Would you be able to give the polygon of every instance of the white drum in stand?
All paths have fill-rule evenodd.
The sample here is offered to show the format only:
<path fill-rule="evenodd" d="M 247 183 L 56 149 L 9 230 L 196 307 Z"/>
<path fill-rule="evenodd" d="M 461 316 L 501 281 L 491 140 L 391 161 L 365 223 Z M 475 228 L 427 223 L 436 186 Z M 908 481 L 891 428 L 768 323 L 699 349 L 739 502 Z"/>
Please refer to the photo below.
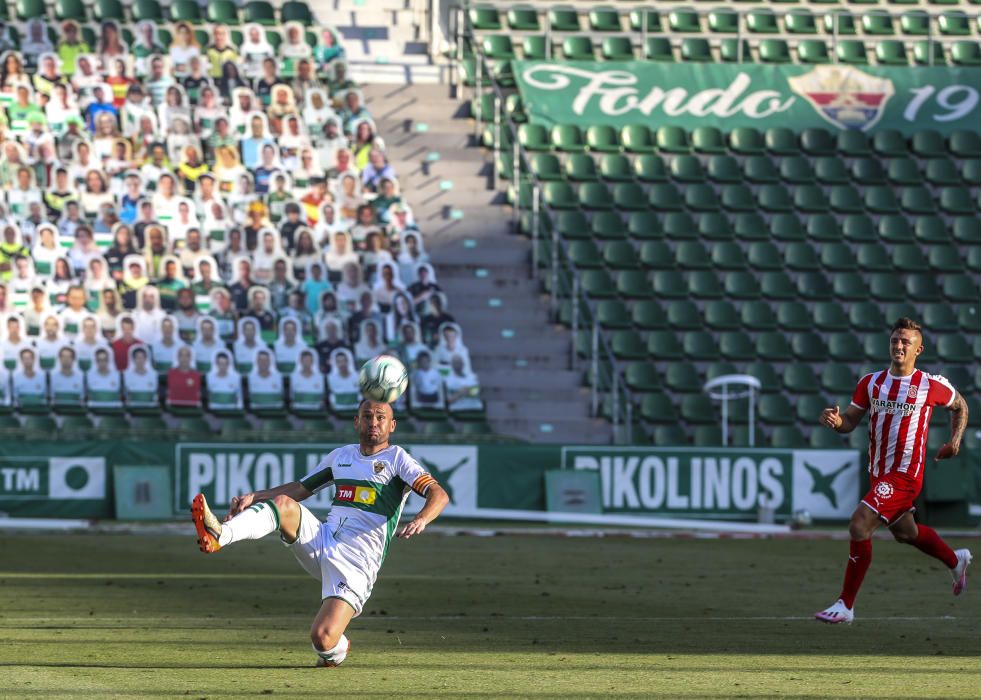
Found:
<path fill-rule="evenodd" d="M 750 448 L 755 445 L 755 407 L 757 395 L 761 389 L 761 382 L 755 376 L 737 374 L 723 375 L 713 378 L 704 385 L 704 391 L 714 400 L 721 400 L 722 410 L 722 439 L 723 445 L 728 445 L 728 401 L 735 400 L 748 399 L 748 440 Z"/>

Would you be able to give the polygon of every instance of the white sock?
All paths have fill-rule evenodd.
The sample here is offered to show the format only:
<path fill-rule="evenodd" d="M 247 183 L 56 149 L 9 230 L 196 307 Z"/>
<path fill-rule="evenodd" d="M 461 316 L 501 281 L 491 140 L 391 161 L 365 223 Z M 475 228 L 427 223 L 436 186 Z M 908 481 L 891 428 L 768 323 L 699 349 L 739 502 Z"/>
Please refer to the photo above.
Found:
<path fill-rule="evenodd" d="M 323 651 L 319 650 L 315 645 L 312 645 L 314 650 L 320 657 L 329 662 L 340 663 L 346 656 L 349 645 L 348 639 L 342 634 L 336 646 L 329 650 Z"/>
<path fill-rule="evenodd" d="M 279 513 L 272 501 L 271 500 L 253 504 L 226 523 L 222 524 L 222 531 L 219 537 L 219 544 L 223 547 L 238 541 L 252 539 L 259 539 L 278 530 L 280 525 Z"/>

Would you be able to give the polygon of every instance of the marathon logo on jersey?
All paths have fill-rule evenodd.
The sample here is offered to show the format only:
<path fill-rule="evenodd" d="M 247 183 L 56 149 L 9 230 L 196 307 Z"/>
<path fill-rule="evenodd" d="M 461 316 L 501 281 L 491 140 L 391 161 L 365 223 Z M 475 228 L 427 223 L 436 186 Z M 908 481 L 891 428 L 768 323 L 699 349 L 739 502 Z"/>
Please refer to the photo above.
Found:
<path fill-rule="evenodd" d="M 872 399 L 871 403 L 873 410 L 892 414 L 901 414 L 907 417 L 912 416 L 916 409 L 916 404 L 904 402 L 879 399 Z"/>
<path fill-rule="evenodd" d="M 337 488 L 337 493 L 335 497 L 335 502 L 340 502 L 357 503 L 367 505 L 371 505 L 375 503 L 377 496 L 376 490 L 370 487 L 346 485 L 339 485 Z"/>
<path fill-rule="evenodd" d="M 866 73 L 853 66 L 821 65 L 802 75 L 788 78 L 788 83 L 793 91 L 805 99 L 817 112 L 824 119 L 840 129 L 854 129 L 864 131 L 876 124 L 885 112 L 886 105 L 896 91 L 891 80 Z"/>

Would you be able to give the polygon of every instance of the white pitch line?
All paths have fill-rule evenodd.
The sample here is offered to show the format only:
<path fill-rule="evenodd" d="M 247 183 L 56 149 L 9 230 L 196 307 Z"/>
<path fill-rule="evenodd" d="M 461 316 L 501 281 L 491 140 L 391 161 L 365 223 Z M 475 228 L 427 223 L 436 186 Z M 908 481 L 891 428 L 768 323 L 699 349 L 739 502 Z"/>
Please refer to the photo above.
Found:
<path fill-rule="evenodd" d="M 358 616 L 357 621 L 487 621 L 574 621 L 625 622 L 666 622 L 670 621 L 693 622 L 785 621 L 807 621 L 816 619 L 812 615 L 802 616 L 701 616 L 695 617 L 673 616 L 646 616 L 642 617 L 626 616 L 539 616 L 469 615 L 421 616 L 369 615 Z M 862 616 L 856 621 L 942 621 L 974 620 L 978 618 L 947 616 Z M 111 618 L 122 623 L 138 623 L 148 621 L 176 622 L 186 620 L 201 623 L 201 617 L 135 617 Z M 309 619 L 298 615 L 243 618 L 237 616 L 228 620 L 238 623 L 268 623 L 274 620 Z M 14 617 L 0 617 L 0 623 L 12 623 L 50 621 L 60 621 L 60 618 Z M 98 617 L 87 620 L 98 621 Z"/>

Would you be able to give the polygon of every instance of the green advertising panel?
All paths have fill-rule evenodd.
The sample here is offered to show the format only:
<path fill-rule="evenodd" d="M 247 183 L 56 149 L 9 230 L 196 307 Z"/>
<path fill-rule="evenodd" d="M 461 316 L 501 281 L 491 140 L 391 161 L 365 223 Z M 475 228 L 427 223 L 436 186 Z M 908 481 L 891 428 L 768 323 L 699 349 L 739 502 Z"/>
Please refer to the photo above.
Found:
<path fill-rule="evenodd" d="M 752 450 L 693 448 L 664 448 L 562 447 L 562 465 L 565 469 L 598 471 L 600 475 L 602 504 L 605 513 L 659 515 L 737 520 L 756 517 L 760 508 L 771 510 L 776 516 L 785 518 L 798 511 L 807 511 L 812 517 L 826 519 L 848 518 L 859 498 L 859 454 L 852 450 Z"/>
<path fill-rule="evenodd" d="M 946 134 L 959 129 L 975 129 L 981 115 L 981 70 L 969 68 L 820 65 L 769 65 L 705 63 L 607 62 L 514 61 L 514 72 L 525 109 L 531 121 L 547 125 L 564 124 L 625 126 L 639 123 L 653 127 L 675 125 L 690 129 L 700 126 L 713 126 L 728 130 L 740 127 L 768 128 L 772 127 L 850 129 L 865 131 L 896 129 L 907 134 L 929 128 Z"/>

